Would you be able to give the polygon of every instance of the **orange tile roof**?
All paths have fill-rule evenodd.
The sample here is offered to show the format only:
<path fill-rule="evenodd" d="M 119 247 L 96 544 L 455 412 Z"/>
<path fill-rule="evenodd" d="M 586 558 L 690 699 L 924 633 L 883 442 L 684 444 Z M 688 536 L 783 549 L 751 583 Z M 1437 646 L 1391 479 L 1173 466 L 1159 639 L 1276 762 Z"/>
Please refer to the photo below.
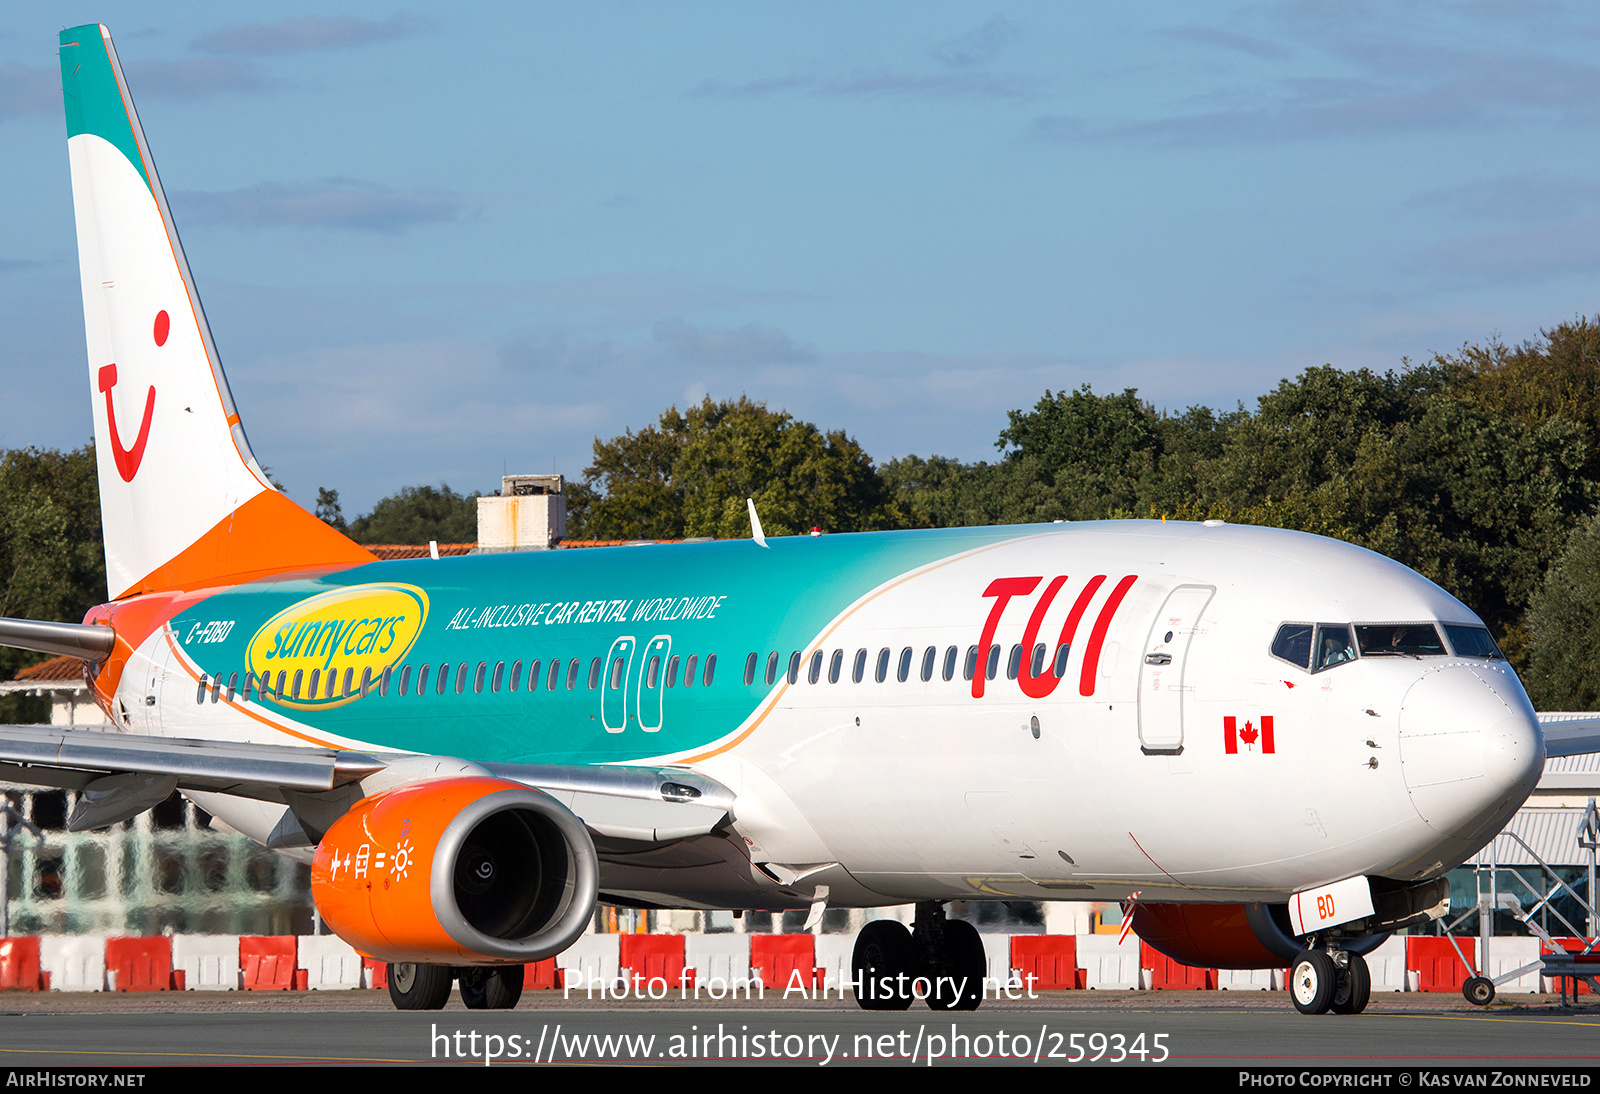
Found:
<path fill-rule="evenodd" d="M 16 674 L 16 679 L 38 682 L 79 681 L 83 679 L 83 663 L 81 659 L 72 656 L 65 655 L 52 658 L 21 670 Z"/>
<path fill-rule="evenodd" d="M 430 550 L 428 545 L 387 544 L 373 545 L 362 545 L 380 560 L 430 557 Z M 476 543 L 439 543 L 438 548 L 440 557 L 468 555 L 476 547 Z"/>

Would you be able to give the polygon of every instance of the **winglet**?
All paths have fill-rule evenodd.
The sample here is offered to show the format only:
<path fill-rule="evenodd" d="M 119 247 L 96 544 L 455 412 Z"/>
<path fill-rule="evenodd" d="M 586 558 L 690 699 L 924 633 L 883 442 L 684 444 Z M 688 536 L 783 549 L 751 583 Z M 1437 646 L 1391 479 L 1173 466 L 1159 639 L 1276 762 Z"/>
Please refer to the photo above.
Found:
<path fill-rule="evenodd" d="M 760 547 L 767 548 L 767 544 L 759 517 L 753 499 L 747 497 L 747 503 L 752 531 L 752 538 Z"/>

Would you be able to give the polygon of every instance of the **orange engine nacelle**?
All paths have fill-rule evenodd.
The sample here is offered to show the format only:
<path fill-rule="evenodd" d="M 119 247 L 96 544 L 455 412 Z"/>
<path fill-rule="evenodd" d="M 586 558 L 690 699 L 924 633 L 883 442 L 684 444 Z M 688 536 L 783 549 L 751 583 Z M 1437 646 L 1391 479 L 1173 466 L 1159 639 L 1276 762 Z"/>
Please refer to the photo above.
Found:
<path fill-rule="evenodd" d="M 584 824 L 551 796 L 521 784 L 484 776 L 469 776 L 417 783 L 362 799 L 330 828 L 317 847 L 312 869 L 312 891 L 318 909 L 330 928 L 365 955 L 388 962 L 463 965 L 533 962 L 562 951 L 585 930 L 599 889 L 596 853 Z"/>
<path fill-rule="evenodd" d="M 1303 946 L 1295 939 L 1286 922 L 1279 923 L 1268 905 L 1136 903 L 1133 914 L 1133 931 L 1144 941 L 1163 954 L 1183 964 L 1202 968 L 1253 969 L 1284 967 Z"/>

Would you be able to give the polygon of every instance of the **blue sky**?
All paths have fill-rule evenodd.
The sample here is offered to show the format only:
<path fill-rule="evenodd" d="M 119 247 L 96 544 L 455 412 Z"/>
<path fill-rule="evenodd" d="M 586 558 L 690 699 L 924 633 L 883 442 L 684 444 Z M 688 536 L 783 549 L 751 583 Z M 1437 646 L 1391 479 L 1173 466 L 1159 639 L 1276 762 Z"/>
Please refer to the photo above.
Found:
<path fill-rule="evenodd" d="M 1316 364 L 1388 369 L 1496 335 L 1513 342 L 1600 306 L 1600 13 L 1562 3 L 964 4 L 253 4 L 244 18 L 211 3 L 21 5 L 0 28 L 0 324 L 0 446 L 76 447 L 91 429 L 55 39 L 61 27 L 99 19 L 111 28 L 254 449 L 302 503 L 335 486 L 351 516 L 401 486 L 426 482 L 491 491 L 503 470 L 582 473 L 594 439 L 651 423 L 667 405 L 744 394 L 855 438 L 879 461 L 909 453 L 990 459 L 1007 411 L 1031 405 L 1049 388 L 1137 389 L 1157 407 L 1233 406 Z"/>

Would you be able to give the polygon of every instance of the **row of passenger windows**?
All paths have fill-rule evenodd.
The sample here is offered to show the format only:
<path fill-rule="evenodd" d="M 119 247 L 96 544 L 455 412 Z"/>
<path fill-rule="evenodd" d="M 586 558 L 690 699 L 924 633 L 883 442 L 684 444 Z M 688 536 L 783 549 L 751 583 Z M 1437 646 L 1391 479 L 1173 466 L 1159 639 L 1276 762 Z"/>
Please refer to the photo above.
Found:
<path fill-rule="evenodd" d="M 890 648 L 881 648 L 873 661 L 873 679 L 881 684 L 888 679 L 892 664 L 896 681 L 908 682 L 915 666 L 922 682 L 932 681 L 937 670 L 944 681 L 954 680 L 959 662 L 963 679 L 970 681 L 978 672 L 980 646 L 969 646 L 963 659 L 958 646 L 950 645 L 941 654 L 937 646 L 927 646 L 919 657 L 913 647 L 903 647 L 896 657 Z M 829 654 L 819 649 L 806 659 L 800 651 L 791 652 L 785 664 L 779 651 L 767 653 L 763 670 L 761 653 L 751 652 L 745 662 L 744 683 L 752 687 L 759 676 L 769 686 L 785 674 L 790 685 L 797 684 L 803 676 L 811 685 L 821 682 L 825 672 L 828 683 L 839 683 L 844 673 L 846 650 L 836 649 Z M 1029 659 L 1030 676 L 1037 678 L 1049 671 L 1058 679 L 1064 676 L 1071 647 L 1060 643 L 1052 656 L 1047 645 L 1035 644 Z M 850 680 L 861 684 L 868 670 L 869 651 L 864 648 L 856 650 L 850 663 Z M 993 681 L 999 672 L 1003 648 L 998 644 L 990 646 L 984 661 L 984 677 Z M 1007 679 L 1017 679 L 1023 665 L 1024 646 L 1013 644 L 1006 662 Z"/>
<path fill-rule="evenodd" d="M 255 674 L 251 672 L 199 677 L 196 703 L 259 699 L 319 700 L 394 694 L 398 696 L 453 693 L 516 692 L 526 684 L 526 690 L 578 690 L 581 680 L 591 691 L 600 687 L 603 674 L 610 689 L 622 688 L 628 659 L 614 656 L 608 670 L 603 657 L 591 658 L 585 673 L 582 658 L 530 661 L 524 677 L 524 662 L 467 662 L 388 667 L 375 676 L 369 666 L 357 677 L 354 668 Z M 941 653 L 936 646 L 926 646 L 919 658 L 913 647 L 902 647 L 897 658 L 889 647 L 877 651 L 872 675 L 879 684 L 888 680 L 892 666 L 897 681 L 908 682 L 915 668 L 923 682 L 931 681 L 938 671 L 946 682 L 954 679 L 959 663 L 963 680 L 970 681 L 978 671 L 980 651 L 976 644 L 967 648 L 964 659 L 954 644 Z M 828 654 L 819 649 L 806 659 L 801 651 L 791 652 L 785 665 L 778 650 L 766 655 L 764 672 L 759 652 L 746 657 L 744 684 L 754 686 L 758 675 L 770 686 L 785 674 L 790 685 L 801 681 L 839 683 L 844 673 L 846 651 L 837 648 Z M 650 657 L 644 668 L 644 688 L 707 686 L 713 683 L 717 658 L 713 655 Z M 1053 653 L 1043 643 L 1035 645 L 1029 659 L 1030 676 L 1037 678 L 1050 671 L 1058 679 L 1064 676 L 1071 647 L 1060 643 Z M 851 658 L 850 679 L 859 684 L 866 678 L 870 652 L 862 647 Z M 1003 646 L 990 645 L 982 668 L 989 681 L 999 676 Z M 1004 667 L 1008 679 L 1016 679 L 1022 670 L 1024 647 L 1012 645 Z"/>
<path fill-rule="evenodd" d="M 305 700 L 363 697 L 375 691 L 381 696 L 399 695 L 447 694 L 453 688 L 455 694 L 475 693 L 517 692 L 525 680 L 527 692 L 537 690 L 542 682 L 547 690 L 577 690 L 581 680 L 592 690 L 599 688 L 606 660 L 597 656 L 589 661 L 585 674 L 581 658 L 551 659 L 546 669 L 540 659 L 528 663 L 524 679 L 524 661 L 508 663 L 466 662 L 385 668 L 376 676 L 368 666 L 358 678 L 352 668 L 321 670 L 252 674 L 231 673 L 225 683 L 220 675 L 199 677 L 196 703 L 250 698 Z M 672 687 L 681 686 L 710 686 L 714 679 L 717 655 L 672 657 L 652 656 L 645 667 L 647 688 Z M 611 689 L 621 688 L 627 659 L 614 657 L 607 682 Z"/>

